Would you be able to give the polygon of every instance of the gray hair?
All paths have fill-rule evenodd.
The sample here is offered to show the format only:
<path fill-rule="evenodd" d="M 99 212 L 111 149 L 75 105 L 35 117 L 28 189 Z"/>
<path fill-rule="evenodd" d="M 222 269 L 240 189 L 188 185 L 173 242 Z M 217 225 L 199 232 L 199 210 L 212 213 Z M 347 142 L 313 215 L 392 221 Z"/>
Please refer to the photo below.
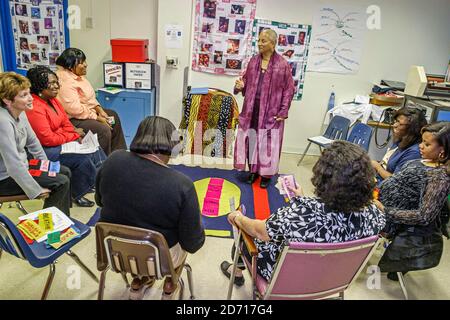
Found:
<path fill-rule="evenodd" d="M 262 32 L 266 33 L 269 39 L 274 45 L 275 47 L 277 44 L 278 36 L 276 32 L 272 29 L 268 28 L 264 29 L 263 29 L 260 34 L 264 33 Z"/>

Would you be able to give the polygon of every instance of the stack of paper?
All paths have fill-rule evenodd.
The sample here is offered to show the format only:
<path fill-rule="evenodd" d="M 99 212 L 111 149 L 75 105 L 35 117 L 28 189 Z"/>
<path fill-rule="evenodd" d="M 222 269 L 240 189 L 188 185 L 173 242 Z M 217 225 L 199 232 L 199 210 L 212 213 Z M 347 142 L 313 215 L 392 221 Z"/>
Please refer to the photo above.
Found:
<path fill-rule="evenodd" d="M 90 130 L 85 136 L 83 139 L 81 145 L 79 142 L 75 141 L 64 144 L 62 146 L 61 154 L 66 154 L 70 153 L 79 154 L 88 154 L 96 152 L 99 148 L 98 138 L 97 134 L 93 134 Z"/>
<path fill-rule="evenodd" d="M 281 195 L 285 195 L 288 199 L 289 200 L 294 197 L 295 197 L 295 193 L 291 190 L 298 188 L 298 184 L 296 183 L 294 175 L 280 175 L 278 179 L 278 182 L 276 186 L 279 190 Z"/>
<path fill-rule="evenodd" d="M 46 240 L 49 233 L 53 233 L 58 231 L 62 231 L 70 227 L 75 223 L 69 218 L 61 211 L 55 207 L 51 207 L 49 208 L 43 209 L 23 216 L 19 217 L 20 222 L 27 220 L 33 222 L 38 219 L 40 214 L 44 214 L 47 213 L 51 214 L 51 223 L 53 224 L 53 228 L 47 228 L 44 223 L 44 228 L 41 229 L 44 230 L 44 235 L 37 237 L 36 241 L 40 243 Z M 37 226 L 42 225 L 41 220 L 39 224 L 33 223 L 37 225 Z M 45 223 L 50 224 L 50 221 Z"/>

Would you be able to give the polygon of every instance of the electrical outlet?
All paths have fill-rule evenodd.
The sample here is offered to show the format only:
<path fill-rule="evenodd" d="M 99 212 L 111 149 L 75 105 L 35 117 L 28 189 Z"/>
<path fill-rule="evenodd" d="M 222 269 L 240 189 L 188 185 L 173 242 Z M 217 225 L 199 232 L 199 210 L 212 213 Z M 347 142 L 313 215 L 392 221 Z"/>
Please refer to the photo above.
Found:
<path fill-rule="evenodd" d="M 178 69 L 178 57 L 172 56 L 166 56 L 166 63 L 168 68 Z"/>
<path fill-rule="evenodd" d="M 89 29 L 93 29 L 94 27 L 94 22 L 93 17 L 87 17 L 86 20 L 86 28 Z"/>

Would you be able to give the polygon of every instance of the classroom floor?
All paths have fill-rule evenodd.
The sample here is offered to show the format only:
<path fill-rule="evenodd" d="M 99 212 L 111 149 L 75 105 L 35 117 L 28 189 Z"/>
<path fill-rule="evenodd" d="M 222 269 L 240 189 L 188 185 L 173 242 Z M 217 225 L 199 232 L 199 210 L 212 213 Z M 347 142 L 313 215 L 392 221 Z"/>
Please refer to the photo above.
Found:
<path fill-rule="evenodd" d="M 193 271 L 195 299 L 204 300 L 219 300 L 226 299 L 228 284 L 228 279 L 220 272 L 219 265 L 224 260 L 230 260 L 231 239 L 207 237 L 205 244 L 198 252 L 187 257 Z M 33 268 L 25 261 L 20 260 L 4 252 L 0 260 L 0 300 L 6 300 L 17 299 L 21 300 L 40 299 L 48 273 L 48 268 L 38 269 Z M 410 299 L 430 299 L 434 300 L 443 299 L 450 299 L 450 241 L 444 241 L 444 253 L 439 266 L 430 270 L 413 272 L 406 274 L 405 279 Z M 97 298 L 98 285 L 81 270 L 73 266 L 77 266 L 69 256 L 62 256 L 56 266 L 56 275 L 48 299 L 55 300 L 92 300 Z M 388 280 L 385 274 L 381 274 L 378 280 L 369 274 L 364 270 L 354 284 L 346 293 L 345 299 L 356 300 L 363 300 L 384 299 L 389 300 L 404 299 L 399 283 Z M 313 195 L 313 189 L 310 181 L 312 168 L 317 158 L 313 157 L 306 157 L 300 167 L 296 166 L 299 156 L 292 154 L 283 154 L 280 166 L 280 173 L 293 173 L 304 189 L 306 195 Z M 89 236 L 73 248 L 86 265 L 99 275 L 96 269 L 95 242 L 95 235 L 92 231 Z M 106 279 L 105 299 L 128 299 L 128 292 L 120 275 L 109 272 Z M 233 300 L 251 299 L 250 277 L 248 273 L 244 273 L 246 281 L 244 287 L 234 288 Z M 72 216 L 82 222 L 86 223 L 92 215 L 95 209 L 74 207 L 71 212 Z M 160 299 L 163 282 L 158 281 L 146 294 L 144 299 Z M 6 203 L 0 210 L 15 222 L 20 213 L 15 207 L 9 209 Z M 30 212 L 41 209 L 42 201 L 24 201 L 24 207 Z M 383 252 L 377 251 L 369 262 L 369 265 L 376 265 Z M 218 165 L 203 163 L 203 167 L 231 168 L 231 163 Z M 189 299 L 187 289 L 184 295 L 184 299 Z M 196 165 L 200 165 L 201 159 L 197 159 Z M 179 160 L 174 163 L 187 163 Z M 185 284 L 187 288 L 187 281 L 184 273 Z M 93 201 L 93 195 L 87 196 Z"/>

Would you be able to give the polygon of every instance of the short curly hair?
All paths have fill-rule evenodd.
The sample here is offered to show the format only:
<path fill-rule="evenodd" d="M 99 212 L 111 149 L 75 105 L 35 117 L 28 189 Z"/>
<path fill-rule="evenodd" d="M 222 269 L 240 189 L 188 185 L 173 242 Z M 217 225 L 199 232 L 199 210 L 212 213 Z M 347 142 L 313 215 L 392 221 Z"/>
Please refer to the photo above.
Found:
<path fill-rule="evenodd" d="M 31 84 L 31 90 L 30 88 L 31 93 L 38 95 L 40 93 L 44 90 L 48 88 L 48 83 L 49 75 L 51 74 L 58 78 L 55 72 L 53 72 L 49 67 L 39 65 L 32 68 L 27 71 L 27 77 L 29 80 Z"/>
<path fill-rule="evenodd" d="M 375 172 L 371 164 L 370 158 L 362 148 L 355 144 L 344 141 L 335 141 L 330 147 L 326 148 L 318 161 L 313 168 L 313 176 L 311 180 L 315 188 L 315 193 L 324 203 L 330 209 L 336 212 L 351 213 L 359 210 L 368 205 L 373 198 L 373 191 L 375 187 Z"/>

